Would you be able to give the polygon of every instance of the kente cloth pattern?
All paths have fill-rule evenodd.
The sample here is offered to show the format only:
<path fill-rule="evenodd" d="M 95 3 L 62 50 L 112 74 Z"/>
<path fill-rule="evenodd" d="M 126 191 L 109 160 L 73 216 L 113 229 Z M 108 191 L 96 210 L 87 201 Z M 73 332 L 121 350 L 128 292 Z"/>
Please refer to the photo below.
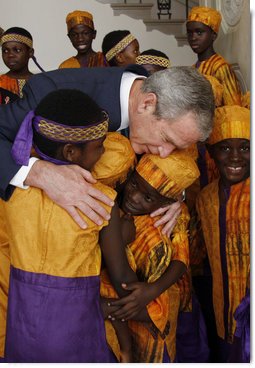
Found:
<path fill-rule="evenodd" d="M 30 188 L 25 191 L 17 188 L 9 202 L 0 201 L 0 210 L 1 235 L 0 244 L 0 260 L 4 259 L 4 269 L 1 268 L 0 277 L 1 292 L 4 296 L 1 300 L 0 321 L 7 321 L 7 335 L 5 344 L 5 336 L 4 323 L 0 324 L 1 347 L 0 351 L 4 351 L 4 343 L 7 362 L 114 362 L 107 345 L 103 318 L 100 305 L 99 280 L 101 265 L 101 253 L 99 245 L 99 231 L 109 223 L 105 221 L 99 227 L 82 214 L 89 227 L 82 230 L 73 220 L 68 213 L 54 203 L 40 190 L 36 188 Z M 115 199 L 115 191 L 97 182 L 96 188 L 102 191 L 112 199 Z M 8 286 L 7 275 L 11 265 L 11 277 L 9 292 L 8 311 L 6 317 Z M 104 205 L 105 209 L 110 213 L 110 208 Z"/>
<path fill-rule="evenodd" d="M 170 240 L 161 233 L 161 228 L 155 228 L 153 224 L 155 220 L 148 215 L 144 216 L 135 216 L 134 218 L 136 229 L 136 240 L 127 247 L 127 254 L 130 265 L 136 272 L 139 280 L 150 283 L 156 281 L 165 271 L 169 264 L 173 259 L 178 260 L 178 253 L 183 263 L 188 254 L 188 249 L 184 250 L 188 245 L 188 235 L 186 229 L 183 228 L 184 221 L 180 220 L 180 225 L 177 221 L 172 239 Z M 178 285 L 174 284 L 157 298 L 148 304 L 147 309 L 149 315 L 152 321 L 151 323 L 143 323 L 136 321 L 129 321 L 129 326 L 134 340 L 133 351 L 135 362 L 162 362 L 165 342 L 171 361 L 174 361 L 175 355 L 175 345 L 176 327 L 180 301 L 180 291 Z M 105 270 L 101 273 L 101 295 L 107 298 L 117 298 L 116 293 L 111 284 Z M 108 342 L 117 357 L 119 358 L 119 348 L 116 335 L 110 322 L 106 320 L 106 329 Z M 179 218 L 186 217 L 186 208 L 183 204 L 183 212 Z"/>
<path fill-rule="evenodd" d="M 222 103 L 224 105 L 241 105 L 241 93 L 239 84 L 237 79 L 230 65 L 223 57 L 218 54 L 213 54 L 210 58 L 206 60 L 201 62 L 197 69 L 198 69 L 200 73 L 206 75 L 210 75 L 218 79 L 218 81 L 222 84 L 223 88 L 223 92 Z"/>
<path fill-rule="evenodd" d="M 197 204 L 197 210 L 200 218 L 211 269 L 213 280 L 213 301 L 218 335 L 229 342 L 232 342 L 236 326 L 234 315 L 236 309 L 245 295 L 247 287 L 249 287 L 250 255 L 250 180 L 249 178 L 242 182 L 230 187 L 230 195 L 226 207 L 226 219 L 220 219 L 220 209 L 218 189 L 218 179 L 210 184 L 201 191 L 198 197 Z M 225 224 L 225 248 L 221 247 L 220 241 L 222 229 L 219 226 L 219 221 Z M 227 293 L 224 291 L 227 284 Z M 225 262 L 222 257 L 224 254 Z"/>
<path fill-rule="evenodd" d="M 218 33 L 220 28 L 222 18 L 220 12 L 213 8 L 199 6 L 197 7 L 193 7 L 189 13 L 187 22 L 193 21 L 198 22 L 200 22 L 210 27 L 216 33 Z"/>
<path fill-rule="evenodd" d="M 23 96 L 22 91 L 23 88 L 26 82 L 26 80 L 24 79 L 17 79 L 11 78 L 7 75 L 3 74 L 1 75 L 0 76 L 0 87 L 1 87 L 13 93 L 19 95 L 17 96 L 21 97 Z"/>
<path fill-rule="evenodd" d="M 90 56 L 88 62 L 87 61 L 86 65 L 81 65 L 77 59 L 77 58 L 73 56 L 68 59 L 64 61 L 59 65 L 59 69 L 66 68 L 73 68 L 92 67 L 106 67 L 109 65 L 108 64 L 102 52 L 97 52 L 97 53 Z"/>

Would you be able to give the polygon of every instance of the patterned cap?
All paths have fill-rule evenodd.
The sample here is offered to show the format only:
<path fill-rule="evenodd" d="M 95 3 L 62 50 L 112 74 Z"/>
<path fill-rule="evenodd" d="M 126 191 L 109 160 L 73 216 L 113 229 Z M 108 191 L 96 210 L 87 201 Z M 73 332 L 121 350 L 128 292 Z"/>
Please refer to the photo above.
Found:
<path fill-rule="evenodd" d="M 217 108 L 215 111 L 214 123 L 212 132 L 208 139 L 208 144 L 212 145 L 226 139 L 237 138 L 241 138 L 250 140 L 250 110 L 246 108 L 235 105 L 231 106 L 225 106 Z"/>
<path fill-rule="evenodd" d="M 197 166 L 194 160 L 183 151 L 178 151 L 176 150 L 170 154 L 167 158 L 161 158 L 157 155 L 148 154 L 144 154 L 136 167 L 136 171 L 154 188 L 164 197 L 177 199 L 178 196 L 198 178 L 200 174 Z"/>
<path fill-rule="evenodd" d="M 210 75 L 203 75 L 211 84 L 213 92 L 214 98 L 214 102 L 216 107 L 220 107 L 222 105 L 223 93 L 224 89 L 222 84 L 218 81 L 218 79 Z"/>
<path fill-rule="evenodd" d="M 75 26 L 81 24 L 85 25 L 94 30 L 94 27 L 93 18 L 92 14 L 86 11 L 83 11 L 77 10 L 72 12 L 67 15 L 66 20 L 68 32 Z"/>
<path fill-rule="evenodd" d="M 130 170 L 134 169 L 136 162 L 136 156 L 134 151 L 128 139 L 119 133 L 115 132 L 113 133 L 108 133 L 104 142 L 105 151 L 99 160 L 95 165 L 93 169 L 92 174 L 96 179 L 100 180 L 103 184 L 108 185 L 114 189 L 117 183 L 122 184 L 127 178 L 128 174 Z"/>
<path fill-rule="evenodd" d="M 198 6 L 199 7 L 193 7 L 189 13 L 187 22 L 193 21 L 200 22 L 208 26 L 216 33 L 218 33 L 220 28 L 222 18 L 220 12 L 219 12 L 215 9 L 206 7 L 202 7 Z"/>

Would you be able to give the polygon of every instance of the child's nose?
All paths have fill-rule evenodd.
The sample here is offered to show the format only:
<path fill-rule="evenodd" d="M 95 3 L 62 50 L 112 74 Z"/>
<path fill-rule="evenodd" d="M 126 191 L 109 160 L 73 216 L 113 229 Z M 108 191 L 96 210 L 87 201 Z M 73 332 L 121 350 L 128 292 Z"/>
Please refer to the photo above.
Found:
<path fill-rule="evenodd" d="M 138 191 L 134 191 L 131 196 L 133 202 L 138 203 L 140 202 L 140 195 Z"/>

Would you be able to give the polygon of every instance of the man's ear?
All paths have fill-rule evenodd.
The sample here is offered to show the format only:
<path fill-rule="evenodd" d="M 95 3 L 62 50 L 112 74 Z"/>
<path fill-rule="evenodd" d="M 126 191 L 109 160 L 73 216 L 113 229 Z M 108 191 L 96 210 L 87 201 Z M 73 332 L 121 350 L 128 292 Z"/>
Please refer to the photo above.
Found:
<path fill-rule="evenodd" d="M 69 144 L 65 144 L 62 149 L 62 154 L 65 160 L 66 160 L 73 163 L 77 162 L 78 157 L 79 153 L 79 148 L 76 146 L 72 144 L 68 143 Z"/>
<path fill-rule="evenodd" d="M 148 112 L 154 113 L 156 107 L 157 101 L 157 97 L 155 93 L 149 92 L 150 93 L 146 93 L 142 94 L 141 102 L 139 103 L 138 108 L 138 112 L 144 112 L 145 110 Z"/>

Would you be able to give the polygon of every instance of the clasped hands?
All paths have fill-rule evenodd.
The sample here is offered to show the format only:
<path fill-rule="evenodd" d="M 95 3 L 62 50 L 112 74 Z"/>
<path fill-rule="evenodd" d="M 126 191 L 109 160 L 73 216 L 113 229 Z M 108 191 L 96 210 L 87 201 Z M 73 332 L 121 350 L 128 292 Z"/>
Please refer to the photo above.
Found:
<path fill-rule="evenodd" d="M 126 296 L 119 299 L 105 299 L 106 306 L 105 304 L 105 310 L 104 314 L 107 314 L 108 319 L 113 320 L 117 319 L 118 320 L 125 321 L 133 319 L 153 300 L 158 296 L 157 288 L 153 283 L 139 282 L 133 282 L 128 285 L 123 283 L 122 286 L 125 290 L 130 291 L 130 294 Z"/>

